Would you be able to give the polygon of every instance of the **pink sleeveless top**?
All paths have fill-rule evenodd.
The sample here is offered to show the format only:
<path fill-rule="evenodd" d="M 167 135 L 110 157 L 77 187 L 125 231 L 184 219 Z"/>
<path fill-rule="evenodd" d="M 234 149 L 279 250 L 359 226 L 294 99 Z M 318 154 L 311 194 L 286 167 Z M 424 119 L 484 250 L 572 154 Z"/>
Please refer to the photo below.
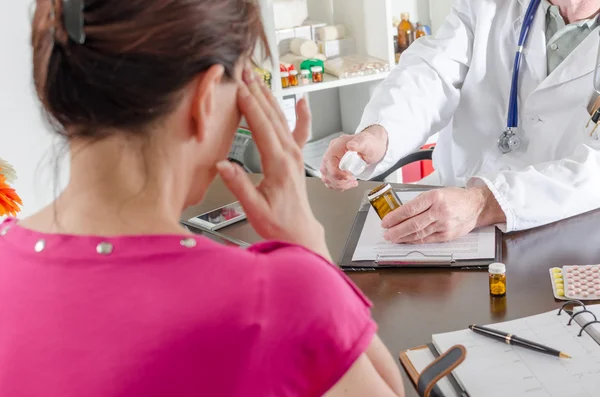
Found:
<path fill-rule="evenodd" d="M 320 397 L 335 384 L 367 348 L 376 332 L 368 301 L 343 273 L 330 263 L 300 247 L 273 242 L 256 245 L 247 250 L 223 246 L 202 237 L 152 236 L 113 237 L 109 238 L 42 234 L 21 228 L 13 219 L 0 224 L 0 396 L 21 397 L 64 397 L 199 396 Z"/>

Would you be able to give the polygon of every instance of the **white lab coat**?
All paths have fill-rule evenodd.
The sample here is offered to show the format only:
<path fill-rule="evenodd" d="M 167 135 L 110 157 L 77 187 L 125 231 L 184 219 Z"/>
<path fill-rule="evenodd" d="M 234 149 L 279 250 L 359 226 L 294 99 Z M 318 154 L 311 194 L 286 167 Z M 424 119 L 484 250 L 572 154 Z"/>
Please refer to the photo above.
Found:
<path fill-rule="evenodd" d="M 387 170 L 401 158 L 422 146 L 431 135 L 441 131 L 434 155 L 434 165 L 444 185 L 461 186 L 488 185 L 507 216 L 507 224 L 500 227 L 505 231 L 522 230 L 539 226 L 600 208 L 600 141 L 589 133 L 593 126 L 586 128 L 590 116 L 588 109 L 596 97 L 593 87 L 593 77 L 599 40 L 598 29 L 591 33 L 558 68 L 548 75 L 547 69 L 544 9 L 539 6 L 522 61 L 519 93 L 519 135 L 528 142 L 525 151 L 502 154 L 497 147 L 498 137 L 506 127 L 510 85 L 518 36 L 528 0 L 456 0 L 451 13 L 435 37 L 418 39 L 401 57 L 401 62 L 378 88 L 365 110 L 358 132 L 375 123 L 385 127 L 389 135 L 389 145 L 385 158 L 379 163 L 368 168 L 359 179 L 369 179 Z"/>

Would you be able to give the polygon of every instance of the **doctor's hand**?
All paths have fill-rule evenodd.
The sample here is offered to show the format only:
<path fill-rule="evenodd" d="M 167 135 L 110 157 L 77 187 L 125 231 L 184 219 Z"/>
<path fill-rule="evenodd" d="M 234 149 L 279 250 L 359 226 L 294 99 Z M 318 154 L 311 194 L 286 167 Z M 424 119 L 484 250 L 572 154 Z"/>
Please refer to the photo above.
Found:
<path fill-rule="evenodd" d="M 476 228 L 506 222 L 505 215 L 490 190 L 486 187 L 477 187 L 468 189 L 454 188 L 448 188 L 438 189 L 426 192 L 387 215 L 382 222 L 382 226 L 385 230 L 385 239 L 390 242 L 408 244 L 417 244 L 447 242 L 464 236 Z"/>
<path fill-rule="evenodd" d="M 357 187 L 358 183 L 355 177 L 348 172 L 339 170 L 340 160 L 347 151 L 353 151 L 358 153 L 364 159 L 367 164 L 374 164 L 382 160 L 385 155 L 387 149 L 388 139 L 387 131 L 382 127 L 378 125 L 374 125 L 369 127 L 356 135 L 344 135 L 332 141 L 324 157 L 321 167 L 322 180 L 328 188 L 343 191 Z"/>

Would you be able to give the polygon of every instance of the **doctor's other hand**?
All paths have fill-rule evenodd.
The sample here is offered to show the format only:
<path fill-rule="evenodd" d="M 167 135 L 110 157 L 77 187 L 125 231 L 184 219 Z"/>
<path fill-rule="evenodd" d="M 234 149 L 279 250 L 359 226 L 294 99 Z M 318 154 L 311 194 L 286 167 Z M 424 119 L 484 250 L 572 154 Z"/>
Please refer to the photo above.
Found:
<path fill-rule="evenodd" d="M 365 161 L 369 165 L 377 163 L 382 160 L 386 153 L 388 141 L 388 135 L 386 130 L 382 126 L 374 125 L 355 135 L 344 135 L 332 141 L 324 157 L 321 167 L 322 180 L 328 188 L 343 191 L 357 187 L 358 183 L 355 177 L 348 172 L 339 169 L 340 160 L 347 151 L 353 151 L 358 153 Z"/>
<path fill-rule="evenodd" d="M 487 187 L 476 187 L 468 189 L 454 188 L 443 188 L 426 192 L 387 215 L 382 222 L 382 226 L 385 230 L 384 236 L 387 241 L 402 244 L 420 244 L 446 242 L 454 240 L 466 235 L 476 228 L 506 222 L 505 214 L 491 192 Z"/>

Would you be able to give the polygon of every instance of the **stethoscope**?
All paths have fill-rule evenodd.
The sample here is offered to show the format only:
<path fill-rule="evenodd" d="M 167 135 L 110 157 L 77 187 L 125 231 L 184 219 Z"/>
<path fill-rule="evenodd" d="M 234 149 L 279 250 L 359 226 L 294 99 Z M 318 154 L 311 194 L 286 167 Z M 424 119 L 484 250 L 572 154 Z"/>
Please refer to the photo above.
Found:
<path fill-rule="evenodd" d="M 532 0 L 529 5 L 526 11 L 519 36 L 516 54 L 514 62 L 514 68 L 512 78 L 509 102 L 507 125 L 506 129 L 501 135 L 498 140 L 498 146 L 501 152 L 505 154 L 519 149 L 522 145 L 522 138 L 515 133 L 518 126 L 518 85 L 520 72 L 520 68 L 523 51 L 529 35 L 530 29 L 533 24 L 534 18 L 541 1 L 542 0 Z"/>
<path fill-rule="evenodd" d="M 531 0 L 525 14 L 519 37 L 515 59 L 511 85 L 508 114 L 507 127 L 498 140 L 498 146 L 501 152 L 505 154 L 518 150 L 523 144 L 522 138 L 515 133 L 518 126 L 518 86 L 521 62 L 523 51 L 529 35 L 530 29 L 533 24 L 534 18 L 542 0 Z M 594 89 L 600 95 L 600 49 L 599 47 L 594 77 Z M 595 112 L 589 122 L 594 122 L 596 125 L 600 125 L 600 109 Z"/>

